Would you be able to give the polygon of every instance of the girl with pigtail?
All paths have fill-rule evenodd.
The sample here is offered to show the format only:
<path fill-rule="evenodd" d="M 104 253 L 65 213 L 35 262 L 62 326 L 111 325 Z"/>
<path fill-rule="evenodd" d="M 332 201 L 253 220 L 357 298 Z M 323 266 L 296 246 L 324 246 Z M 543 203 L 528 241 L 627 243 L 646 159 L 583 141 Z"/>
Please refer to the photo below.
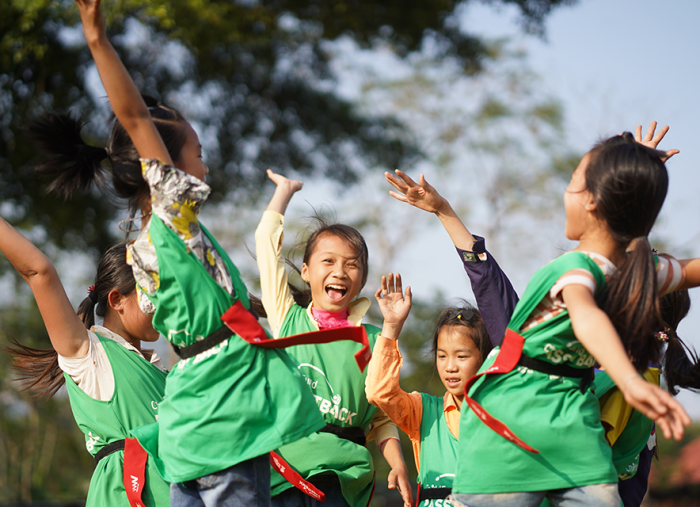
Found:
<path fill-rule="evenodd" d="M 166 371 L 162 368 L 160 359 L 153 350 L 142 348 L 142 342 L 155 342 L 159 336 L 138 306 L 135 283 L 130 267 L 126 262 L 126 244 L 121 243 L 108 250 L 100 260 L 94 285 L 75 313 L 53 265 L 34 245 L 0 217 L 0 250 L 29 284 L 37 303 L 53 347 L 49 350 L 39 350 L 16 343 L 4 350 L 14 356 L 13 365 L 25 387 L 40 396 L 53 396 L 62 386 L 66 386 L 75 420 L 85 437 L 87 450 L 95 458 L 96 466 L 88 491 L 86 506 L 127 505 L 135 499 L 132 488 L 133 480 L 124 485 L 125 467 L 137 480 L 140 501 L 148 507 L 169 506 L 169 485 L 160 477 L 153 460 L 145 460 L 145 454 L 134 448 L 135 441 L 131 439 L 130 430 L 156 422 L 159 404 L 164 396 Z M 134 457 L 142 459 L 140 465 L 134 465 Z"/>
<path fill-rule="evenodd" d="M 396 426 L 386 414 L 368 401 L 364 388 L 367 373 L 359 371 L 347 362 L 347 357 L 357 353 L 360 345 L 346 341 L 327 345 L 305 344 L 290 349 L 318 403 L 318 408 L 327 424 L 320 432 L 282 447 L 278 451 L 300 475 L 326 493 L 325 505 L 336 507 L 366 507 L 370 502 L 375 486 L 374 463 L 365 443 L 373 439 L 392 469 L 388 479 L 390 489 L 398 488 L 407 507 L 412 504 L 412 494 Z M 284 258 L 281 253 L 285 212 L 294 194 L 302 188 L 304 184 L 268 170 L 268 176 L 277 185 L 274 194 L 258 226 L 255 236 L 263 306 L 274 336 L 278 339 L 299 333 L 314 332 L 339 333 L 364 329 L 370 346 L 374 346 L 380 330 L 376 327 L 362 322 L 370 305 L 368 298 L 359 297 L 368 277 L 368 248 L 360 232 L 348 225 L 327 223 L 321 220 L 306 242 L 300 274 L 305 284 L 304 290 L 289 285 Z M 290 487 L 279 474 L 272 474 L 272 507 L 314 506 L 321 503 L 304 497 L 303 493 Z"/>
<path fill-rule="evenodd" d="M 621 391 L 627 403 L 655 421 L 667 437 L 679 438 L 689 420 L 681 406 L 668 394 L 636 373 L 659 359 L 662 350 L 655 333 L 664 327 L 658 304 L 658 294 L 700 284 L 700 264 L 698 260 L 677 261 L 671 258 L 653 255 L 646 239 L 664 200 L 668 181 L 664 160 L 675 151 L 664 153 L 641 145 L 628 133 L 603 141 L 587 154 L 575 172 L 565 194 L 566 237 L 580 242 L 576 250 L 550 263 L 535 275 L 511 319 L 502 344 L 467 385 L 465 400 L 470 409 L 461 418 L 458 467 L 451 499 L 455 505 L 539 505 L 545 497 L 558 506 L 580 501 L 598 505 L 619 505 L 616 473 L 600 419 L 599 403 L 589 387 L 594 362 L 598 361 Z M 418 184 L 401 172 L 386 177 L 398 191 L 391 194 L 399 199 L 435 213 L 446 223 L 455 213 L 422 178 Z M 634 239 L 632 253 L 625 253 Z"/>
<path fill-rule="evenodd" d="M 236 266 L 198 219 L 198 212 L 212 189 L 204 182 L 208 169 L 202 161 L 201 145 L 193 128 L 175 110 L 161 106 L 147 107 L 107 38 L 99 0 L 77 0 L 85 35 L 116 118 L 107 148 L 111 166 L 112 185 L 117 194 L 128 199 L 131 211 L 141 214 L 142 229 L 135 241 L 127 246 L 127 259 L 135 277 L 140 310 L 153 317 L 153 327 L 171 342 L 180 359 L 167 378 L 164 400 L 159 405 L 159 423 L 132 430 L 133 434 L 155 462 L 162 477 L 171 484 L 172 506 L 191 505 L 270 505 L 270 464 L 297 486 L 322 499 L 323 494 L 295 475 L 273 450 L 311 434 L 325 426 L 315 402 L 293 360 L 281 349 L 292 344 L 334 341 L 326 336 L 298 336 L 272 341 L 253 315 L 247 291 Z M 74 175 L 81 184 L 87 185 L 100 174 L 95 171 L 85 181 Z M 67 171 L 58 167 L 58 176 Z"/>

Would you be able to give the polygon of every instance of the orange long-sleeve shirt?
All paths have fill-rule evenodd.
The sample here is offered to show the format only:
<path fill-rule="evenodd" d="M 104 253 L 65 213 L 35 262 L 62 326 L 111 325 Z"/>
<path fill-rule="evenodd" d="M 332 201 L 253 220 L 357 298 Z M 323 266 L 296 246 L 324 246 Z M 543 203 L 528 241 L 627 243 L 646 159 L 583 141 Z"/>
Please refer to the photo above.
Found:
<path fill-rule="evenodd" d="M 402 390 L 399 384 L 399 373 L 403 363 L 401 354 L 396 340 L 379 336 L 375 344 L 366 379 L 366 393 L 368 400 L 386 413 L 396 425 L 408 435 L 412 442 L 417 470 L 420 471 L 420 458 L 422 410 L 422 395 L 417 392 L 408 393 Z M 458 439 L 459 433 L 460 411 L 453 395 L 446 391 L 443 399 L 446 422 L 449 430 Z"/>

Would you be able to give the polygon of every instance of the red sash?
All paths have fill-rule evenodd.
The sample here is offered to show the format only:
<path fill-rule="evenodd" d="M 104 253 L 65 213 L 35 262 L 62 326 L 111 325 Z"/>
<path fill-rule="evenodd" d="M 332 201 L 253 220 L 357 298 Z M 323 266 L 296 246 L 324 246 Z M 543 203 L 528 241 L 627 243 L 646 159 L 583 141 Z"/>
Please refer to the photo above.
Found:
<path fill-rule="evenodd" d="M 275 452 L 271 450 L 270 455 L 270 460 L 271 466 L 289 482 L 298 489 L 307 495 L 321 502 L 325 502 L 325 494 L 310 483 L 302 478 L 296 471 L 292 469 L 284 459 Z"/>
<path fill-rule="evenodd" d="M 508 373 L 514 369 L 520 359 L 523 350 L 524 338 L 519 334 L 511 329 L 507 329 L 501 348 L 492 366 L 470 378 L 465 385 L 464 393 L 465 395 L 464 400 L 481 421 L 498 434 L 509 441 L 530 452 L 539 454 L 539 451 L 531 447 L 514 434 L 504 423 L 492 416 L 476 401 L 469 397 L 468 392 L 477 379 L 483 375 Z"/>
<path fill-rule="evenodd" d="M 145 469 L 148 455 L 135 438 L 126 438 L 124 450 L 124 468 L 123 475 L 124 485 L 129 503 L 131 507 L 144 507 L 142 499 L 142 492 L 145 485 Z"/>
<path fill-rule="evenodd" d="M 356 361 L 361 372 L 364 371 L 371 357 L 371 352 L 365 328 L 361 326 L 331 329 L 311 332 L 275 339 L 270 339 L 253 314 L 245 308 L 239 300 L 222 315 L 221 319 L 228 328 L 247 342 L 253 345 L 269 348 L 284 348 L 297 345 L 329 343 L 342 340 L 350 340 L 361 344 L 362 348 L 354 355 Z M 277 453 L 270 451 L 270 465 L 295 487 L 307 495 L 324 503 L 326 495 L 304 479 Z"/>
<path fill-rule="evenodd" d="M 225 312 L 221 319 L 228 328 L 247 342 L 254 345 L 269 348 L 284 348 L 297 345 L 329 343 L 342 340 L 352 340 L 364 346 L 354 356 L 359 368 L 363 372 L 372 356 L 366 331 L 363 326 L 348 327 L 309 332 L 276 339 L 269 339 L 266 333 L 257 320 L 242 304 L 239 300 Z"/>

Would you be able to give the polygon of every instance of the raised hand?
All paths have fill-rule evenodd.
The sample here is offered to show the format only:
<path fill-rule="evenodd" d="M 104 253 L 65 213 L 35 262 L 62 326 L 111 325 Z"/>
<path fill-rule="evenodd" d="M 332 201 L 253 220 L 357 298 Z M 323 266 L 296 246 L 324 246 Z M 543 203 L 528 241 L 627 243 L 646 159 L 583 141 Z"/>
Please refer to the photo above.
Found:
<path fill-rule="evenodd" d="M 384 324 L 382 332 L 382 336 L 389 338 L 396 339 L 399 335 L 405 321 L 410 313 L 412 296 L 410 285 L 403 294 L 401 275 L 397 273 L 395 278 L 393 272 L 387 276 L 382 276 L 381 283 L 381 287 L 375 294 L 378 303 L 384 319 Z"/>
<path fill-rule="evenodd" d="M 267 169 L 267 174 L 270 179 L 279 187 L 281 186 L 293 194 L 302 189 L 303 185 L 303 182 L 296 180 L 291 180 L 287 178 L 280 174 L 276 173 L 270 169 Z"/>
<path fill-rule="evenodd" d="M 670 394 L 659 387 L 648 382 L 639 375 L 635 375 L 624 382 L 622 389 L 625 399 L 630 405 L 651 419 L 655 421 L 667 439 L 673 438 L 677 441 L 681 439 L 684 433 L 684 427 L 691 424 L 691 420 L 680 403 L 673 398 Z"/>
<path fill-rule="evenodd" d="M 100 0 L 75 0 L 76 5 L 78 7 L 85 34 L 86 39 L 88 42 L 96 40 L 105 34 L 106 30 L 104 18 L 101 12 L 100 5 Z"/>
<path fill-rule="evenodd" d="M 284 214 L 293 195 L 303 188 L 303 182 L 295 180 L 291 180 L 269 169 L 267 171 L 268 176 L 277 186 L 275 192 L 267 208 L 268 211 L 274 211 L 283 215 Z"/>
<path fill-rule="evenodd" d="M 664 126 L 659 132 L 655 134 L 657 123 L 656 121 L 652 121 L 643 139 L 642 136 L 642 126 L 638 124 L 635 130 L 635 140 L 643 145 L 656 150 L 658 145 L 669 130 L 669 126 Z M 681 152 L 677 149 L 666 150 L 666 156 L 661 159 L 664 163 L 674 155 Z"/>
<path fill-rule="evenodd" d="M 418 208 L 432 213 L 436 213 L 445 207 L 447 202 L 425 179 L 422 173 L 419 177 L 419 182 L 417 183 L 404 173 L 397 169 L 396 176 L 388 172 L 385 172 L 385 178 L 398 192 L 392 191 L 388 192 L 396 199 L 410 204 Z"/>

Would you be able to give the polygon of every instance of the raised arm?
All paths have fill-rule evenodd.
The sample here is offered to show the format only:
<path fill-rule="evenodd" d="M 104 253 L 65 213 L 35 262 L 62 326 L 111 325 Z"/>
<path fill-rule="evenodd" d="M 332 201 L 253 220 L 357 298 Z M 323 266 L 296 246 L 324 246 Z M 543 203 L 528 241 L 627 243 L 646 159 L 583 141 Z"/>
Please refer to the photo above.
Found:
<path fill-rule="evenodd" d="M 274 194 L 255 232 L 256 252 L 256 258 L 260 275 L 261 299 L 267 315 L 268 321 L 274 337 L 277 338 L 283 321 L 294 302 L 288 283 L 288 279 L 284 259 L 281 255 L 281 249 L 283 237 L 284 214 L 293 195 L 302 188 L 303 182 L 288 179 L 268 169 L 268 176 L 277 186 Z"/>
<path fill-rule="evenodd" d="M 29 285 L 33 293 L 54 349 L 63 357 L 82 357 L 88 353 L 89 347 L 87 330 L 73 308 L 65 292 L 54 266 L 47 257 L 26 238 L 2 218 L 0 218 L 0 250 Z"/>
<path fill-rule="evenodd" d="M 75 0 L 79 10 L 88 46 L 91 52 L 115 115 L 132 140 L 141 158 L 157 159 L 168 166 L 174 164 L 161 138 L 152 121 L 147 107 L 120 59 L 106 36 L 104 19 L 100 9 L 100 0 Z"/>
<path fill-rule="evenodd" d="M 399 192 L 391 191 L 391 195 L 400 201 L 408 203 L 418 208 L 435 214 L 440 220 L 456 247 L 470 280 L 477 304 L 493 345 L 499 345 L 504 335 L 508 323 L 518 301 L 518 297 L 510 281 L 491 254 L 486 251 L 484 238 L 472 235 L 446 199 L 420 175 L 418 184 L 402 171 L 396 170 L 396 176 L 385 172 L 385 178 Z"/>

